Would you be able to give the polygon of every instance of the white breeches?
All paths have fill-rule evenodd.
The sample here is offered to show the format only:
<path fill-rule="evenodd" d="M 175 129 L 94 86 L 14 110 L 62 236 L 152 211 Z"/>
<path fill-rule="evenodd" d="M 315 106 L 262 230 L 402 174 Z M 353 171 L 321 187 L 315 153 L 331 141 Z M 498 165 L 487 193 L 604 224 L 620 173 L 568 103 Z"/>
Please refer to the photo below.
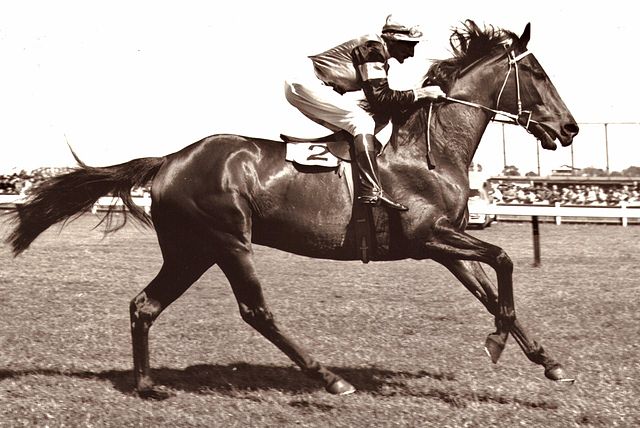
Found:
<path fill-rule="evenodd" d="M 374 134 L 376 124 L 372 116 L 359 105 L 359 101 L 364 99 L 364 93 L 358 92 L 341 95 L 325 84 L 316 77 L 311 60 L 307 59 L 291 73 L 292 77 L 285 81 L 285 93 L 286 99 L 306 116 L 315 122 L 334 131 L 345 130 L 352 135 L 365 134 Z"/>

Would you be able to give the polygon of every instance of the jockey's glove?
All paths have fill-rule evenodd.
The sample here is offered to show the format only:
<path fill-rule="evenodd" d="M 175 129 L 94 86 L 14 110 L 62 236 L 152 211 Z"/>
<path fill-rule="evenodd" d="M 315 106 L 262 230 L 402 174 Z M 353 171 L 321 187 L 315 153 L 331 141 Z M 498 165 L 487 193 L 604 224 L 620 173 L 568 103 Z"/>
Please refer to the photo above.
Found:
<path fill-rule="evenodd" d="M 415 101 L 423 99 L 427 99 L 431 101 L 436 101 L 440 98 L 446 97 L 446 95 L 439 86 L 435 85 L 431 86 L 428 86 L 415 89 L 413 91 L 415 97 Z"/>

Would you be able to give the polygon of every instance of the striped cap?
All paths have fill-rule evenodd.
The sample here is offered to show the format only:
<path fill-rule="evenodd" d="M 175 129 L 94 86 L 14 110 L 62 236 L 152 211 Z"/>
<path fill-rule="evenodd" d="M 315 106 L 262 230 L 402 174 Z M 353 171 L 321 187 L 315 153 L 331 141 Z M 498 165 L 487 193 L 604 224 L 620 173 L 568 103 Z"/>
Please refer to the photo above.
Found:
<path fill-rule="evenodd" d="M 385 24 L 382 29 L 382 35 L 388 39 L 402 41 L 418 42 L 422 39 L 423 35 L 422 31 L 416 26 L 409 26 L 401 23 L 395 19 L 392 15 L 388 15 Z"/>

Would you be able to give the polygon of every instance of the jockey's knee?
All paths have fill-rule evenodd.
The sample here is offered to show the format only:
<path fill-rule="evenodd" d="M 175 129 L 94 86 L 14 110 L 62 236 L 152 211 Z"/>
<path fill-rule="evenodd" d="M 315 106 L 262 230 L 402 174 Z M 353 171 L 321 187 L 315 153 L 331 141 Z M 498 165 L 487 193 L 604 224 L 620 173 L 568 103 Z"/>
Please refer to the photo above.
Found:
<path fill-rule="evenodd" d="M 353 136 L 360 135 L 367 135 L 365 134 L 374 135 L 375 131 L 376 124 L 374 118 L 367 113 L 363 111 L 362 114 L 355 114 L 351 123 L 351 129 L 347 129 Z"/>

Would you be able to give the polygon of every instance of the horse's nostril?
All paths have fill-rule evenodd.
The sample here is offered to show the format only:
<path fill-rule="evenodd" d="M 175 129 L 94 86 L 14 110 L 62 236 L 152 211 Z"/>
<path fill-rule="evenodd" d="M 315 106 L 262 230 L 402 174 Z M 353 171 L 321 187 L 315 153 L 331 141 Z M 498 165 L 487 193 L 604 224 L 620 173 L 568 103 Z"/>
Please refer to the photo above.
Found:
<path fill-rule="evenodd" d="M 563 131 L 567 134 L 571 135 L 575 135 L 579 133 L 579 126 L 575 123 L 568 123 L 563 126 Z"/>

